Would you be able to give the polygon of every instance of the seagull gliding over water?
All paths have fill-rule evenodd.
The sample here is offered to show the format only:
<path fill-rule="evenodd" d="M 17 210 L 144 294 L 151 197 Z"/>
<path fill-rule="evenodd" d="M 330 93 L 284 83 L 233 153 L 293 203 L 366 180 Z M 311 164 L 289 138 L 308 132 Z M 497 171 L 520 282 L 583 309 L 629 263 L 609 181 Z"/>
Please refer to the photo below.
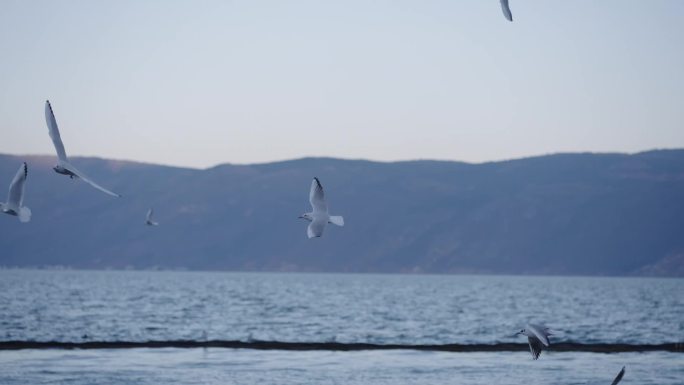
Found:
<path fill-rule="evenodd" d="M 49 134 L 52 140 L 58 156 L 58 164 L 52 169 L 59 174 L 67 175 L 73 179 L 74 177 L 79 178 L 99 190 L 105 193 L 117 197 L 122 196 L 102 187 L 93 181 L 83 173 L 70 164 L 67 157 L 64 146 L 62 142 L 57 124 L 50 102 L 46 100 L 45 107 L 45 113 L 47 125 L 49 130 Z"/>
<path fill-rule="evenodd" d="M 549 328 L 533 324 L 528 324 L 526 328 L 515 334 L 517 335 L 520 334 L 527 336 L 530 349 L 533 359 L 536 360 L 538 359 L 541 353 L 543 346 L 548 347 L 550 343 L 548 336 L 552 335 Z"/>
<path fill-rule="evenodd" d="M 342 216 L 330 216 L 328 212 L 328 208 L 326 203 L 322 186 L 318 178 L 315 177 L 312 182 L 310 193 L 310 201 L 313 211 L 306 213 L 299 217 L 300 218 L 305 219 L 311 222 L 309 225 L 307 230 L 308 238 L 321 237 L 327 224 L 332 223 L 338 226 L 344 226 L 344 220 Z"/>
<path fill-rule="evenodd" d="M 0 211 L 10 215 L 17 216 L 20 222 L 29 222 L 31 217 L 31 210 L 27 207 L 23 206 L 24 189 L 28 171 L 26 162 L 24 162 L 17 172 L 10 185 L 7 201 L 6 203 L 0 203 Z"/>

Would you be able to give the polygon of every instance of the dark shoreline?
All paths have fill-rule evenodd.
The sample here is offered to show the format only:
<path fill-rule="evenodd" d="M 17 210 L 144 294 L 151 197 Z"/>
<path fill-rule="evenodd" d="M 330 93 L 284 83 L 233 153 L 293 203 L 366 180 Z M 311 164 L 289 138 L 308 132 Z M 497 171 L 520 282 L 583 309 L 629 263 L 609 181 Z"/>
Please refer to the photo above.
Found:
<path fill-rule="evenodd" d="M 351 343 L 323 342 L 290 342 L 268 341 L 236 341 L 216 340 L 204 341 L 182 340 L 168 340 L 166 341 L 104 341 L 68 342 L 48 341 L 44 342 L 32 341 L 0 341 L 0 350 L 45 349 L 120 349 L 143 348 L 217 348 L 271 350 L 314 351 L 405 350 L 460 352 L 492 352 L 525 351 L 529 349 L 527 343 L 465 344 L 451 344 L 429 345 Z M 669 352 L 684 353 L 684 342 L 657 344 L 586 344 L 570 342 L 560 342 L 551 345 L 549 351 L 568 352 L 583 352 L 606 353 L 637 352 L 662 351 Z"/>

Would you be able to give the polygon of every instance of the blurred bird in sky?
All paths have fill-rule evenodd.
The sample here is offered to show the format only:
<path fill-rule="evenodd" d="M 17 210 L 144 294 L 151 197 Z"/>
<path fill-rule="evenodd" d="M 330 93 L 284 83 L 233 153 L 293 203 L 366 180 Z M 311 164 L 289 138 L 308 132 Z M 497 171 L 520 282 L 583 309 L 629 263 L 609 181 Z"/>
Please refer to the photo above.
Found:
<path fill-rule="evenodd" d="M 328 223 L 332 223 L 338 226 L 344 226 L 344 220 L 342 216 L 330 216 L 328 212 L 328 208 L 326 203 L 322 186 L 318 178 L 315 177 L 312 181 L 309 200 L 314 211 L 303 214 L 299 218 L 305 219 L 311 222 L 308 227 L 307 232 L 309 238 L 317 237 L 321 237 Z"/>
<path fill-rule="evenodd" d="M 70 178 L 79 178 L 99 190 L 105 193 L 117 197 L 122 196 L 104 188 L 93 181 L 82 172 L 69 163 L 61 138 L 57 124 L 50 102 L 46 100 L 45 107 L 45 114 L 50 136 L 58 156 L 58 161 L 57 165 L 53 167 L 54 171 L 60 174 L 70 176 Z"/>
<path fill-rule="evenodd" d="M 31 217 L 31 210 L 27 207 L 23 206 L 24 191 L 28 173 L 27 163 L 25 161 L 17 172 L 10 185 L 7 201 L 6 203 L 0 203 L 0 210 L 5 213 L 10 215 L 17 216 L 20 222 L 29 222 Z"/>

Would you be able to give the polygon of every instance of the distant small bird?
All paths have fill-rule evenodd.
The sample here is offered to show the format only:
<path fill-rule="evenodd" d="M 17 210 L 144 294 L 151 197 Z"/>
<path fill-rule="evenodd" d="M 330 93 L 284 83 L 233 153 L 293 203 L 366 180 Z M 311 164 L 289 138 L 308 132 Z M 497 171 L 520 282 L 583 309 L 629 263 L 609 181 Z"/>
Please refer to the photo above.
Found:
<path fill-rule="evenodd" d="M 503 13 L 506 19 L 512 22 L 513 20 L 512 14 L 509 5 L 509 1 L 507 0 L 500 0 L 501 5 Z"/>
<path fill-rule="evenodd" d="M 19 221 L 24 223 L 30 221 L 31 217 L 31 210 L 27 207 L 23 206 L 24 190 L 28 172 L 27 164 L 25 161 L 17 172 L 10 185 L 7 201 L 6 203 L 0 203 L 0 210 L 4 213 L 18 217 Z"/>
<path fill-rule="evenodd" d="M 122 196 L 104 188 L 97 184 L 84 174 L 69 163 L 60 135 L 57 124 L 50 102 L 46 100 L 45 107 L 45 113 L 47 125 L 49 130 L 49 134 L 52 140 L 58 156 L 58 164 L 52 169 L 56 172 L 63 175 L 67 175 L 72 179 L 75 177 L 81 179 L 95 188 L 110 195 L 117 197 L 121 197 Z"/>
<path fill-rule="evenodd" d="M 152 221 L 153 210 L 154 209 L 150 208 L 147 213 L 146 218 L 146 225 L 151 226 L 158 226 L 158 222 Z"/>
<path fill-rule="evenodd" d="M 313 211 L 303 214 L 299 218 L 305 219 L 311 222 L 309 225 L 307 230 L 308 238 L 321 237 L 327 224 L 332 223 L 338 226 L 344 226 L 344 220 L 342 216 L 330 216 L 328 212 L 328 208 L 326 203 L 322 186 L 318 178 L 315 177 L 312 182 L 310 193 L 310 201 Z"/>
<path fill-rule="evenodd" d="M 532 324 L 528 324 L 526 328 L 515 334 L 517 335 L 521 334 L 527 336 L 531 353 L 534 360 L 537 360 L 541 353 L 543 346 L 549 347 L 550 343 L 548 336 L 552 335 L 549 328 L 542 326 Z"/>
<path fill-rule="evenodd" d="M 616 385 L 620 382 L 624 375 L 625 371 L 625 367 L 623 366 L 621 370 L 615 378 L 611 384 L 612 385 Z"/>

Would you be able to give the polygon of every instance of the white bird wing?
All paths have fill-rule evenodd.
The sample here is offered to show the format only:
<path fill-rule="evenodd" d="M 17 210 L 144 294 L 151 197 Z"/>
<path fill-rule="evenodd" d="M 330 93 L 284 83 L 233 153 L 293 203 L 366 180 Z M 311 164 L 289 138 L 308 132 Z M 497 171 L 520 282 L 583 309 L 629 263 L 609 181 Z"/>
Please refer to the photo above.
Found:
<path fill-rule="evenodd" d="M 535 337 L 528 337 L 528 341 L 530 349 L 532 355 L 534 360 L 538 359 L 541 353 L 543 344 Z"/>
<path fill-rule="evenodd" d="M 509 1 L 507 0 L 500 0 L 502 10 L 506 19 L 512 22 L 513 20 L 512 14 L 509 5 Z"/>
<path fill-rule="evenodd" d="M 344 218 L 341 216 L 330 216 L 329 218 L 329 222 L 341 227 L 345 226 L 344 225 Z"/>
<path fill-rule="evenodd" d="M 105 193 L 115 197 L 121 197 L 121 195 L 113 192 L 104 188 L 93 181 L 86 175 L 68 163 L 63 162 L 61 165 L 70 171 L 85 182 L 89 184 L 95 188 Z"/>
<path fill-rule="evenodd" d="M 533 333 L 541 343 L 548 347 L 550 344 L 550 342 L 548 338 L 548 334 L 546 331 L 549 329 L 545 327 L 533 324 L 529 324 L 527 328 L 528 329 L 533 332 Z"/>
<path fill-rule="evenodd" d="M 153 213 L 153 209 L 151 208 L 150 208 L 147 213 L 146 217 L 146 221 L 149 222 L 151 222 L 151 218 Z"/>
<path fill-rule="evenodd" d="M 320 219 L 314 219 L 309 225 L 307 229 L 307 232 L 308 238 L 319 237 L 321 237 L 327 224 L 326 220 Z"/>
<path fill-rule="evenodd" d="M 27 164 L 24 162 L 17 172 L 11 183 L 9 188 L 8 199 L 8 204 L 15 206 L 18 208 L 22 206 L 25 184 L 27 177 Z"/>
<path fill-rule="evenodd" d="M 324 192 L 321 184 L 319 180 L 315 177 L 312 182 L 310 193 L 310 202 L 314 212 L 327 212 L 328 210 L 327 205 L 325 201 Z"/>
<path fill-rule="evenodd" d="M 623 367 L 616 377 L 615 378 L 611 384 L 612 385 L 616 385 L 620 382 L 624 375 L 625 371 L 625 367 L 623 365 Z"/>
<path fill-rule="evenodd" d="M 59 160 L 64 162 L 68 161 L 64 146 L 60 135 L 58 127 L 51 105 L 49 101 L 46 101 L 45 106 L 45 115 L 50 137 L 56 150 Z"/>

